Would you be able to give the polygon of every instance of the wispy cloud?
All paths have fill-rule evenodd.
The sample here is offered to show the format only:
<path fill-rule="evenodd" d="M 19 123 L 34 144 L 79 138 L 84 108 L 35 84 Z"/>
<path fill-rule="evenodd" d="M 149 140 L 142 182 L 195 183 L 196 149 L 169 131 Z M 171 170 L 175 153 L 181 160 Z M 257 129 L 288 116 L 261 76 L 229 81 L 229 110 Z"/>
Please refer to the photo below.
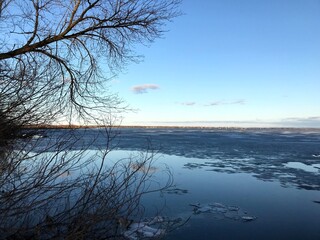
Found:
<path fill-rule="evenodd" d="M 191 106 L 198 105 L 207 107 L 209 106 L 213 106 L 230 105 L 244 105 L 246 102 L 246 100 L 242 99 L 238 99 L 240 100 L 226 101 L 224 100 L 220 101 L 216 101 L 205 104 L 198 103 L 193 101 L 179 102 L 177 102 L 175 103 L 183 106 Z"/>
<path fill-rule="evenodd" d="M 238 105 L 236 104 L 243 105 L 247 102 L 243 99 L 238 99 L 240 100 L 236 100 L 232 102 L 229 102 L 229 104 L 233 104 Z"/>
<path fill-rule="evenodd" d="M 214 101 L 216 102 L 211 102 L 207 104 L 203 105 L 206 106 L 217 106 L 225 104 L 226 103 L 224 103 L 220 101 Z"/>
<path fill-rule="evenodd" d="M 158 85 L 154 84 L 145 84 L 141 85 L 133 86 L 131 90 L 136 94 L 141 94 L 148 93 L 149 90 L 156 90 L 160 88 Z"/>
<path fill-rule="evenodd" d="M 210 102 L 209 104 L 205 104 L 205 106 L 214 106 L 229 105 L 243 105 L 247 102 L 243 99 L 238 99 L 240 100 L 228 101 L 218 101 Z"/>
<path fill-rule="evenodd" d="M 192 106 L 196 105 L 196 102 L 179 102 L 178 104 L 185 106 Z"/>

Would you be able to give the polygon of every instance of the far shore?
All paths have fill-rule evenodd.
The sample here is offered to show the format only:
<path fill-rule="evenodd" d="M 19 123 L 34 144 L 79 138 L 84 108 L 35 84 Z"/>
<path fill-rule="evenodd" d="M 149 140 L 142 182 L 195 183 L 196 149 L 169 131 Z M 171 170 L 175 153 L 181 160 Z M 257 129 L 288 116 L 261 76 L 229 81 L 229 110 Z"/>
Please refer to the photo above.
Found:
<path fill-rule="evenodd" d="M 28 126 L 23 126 L 24 129 L 86 129 L 105 128 L 126 129 L 130 128 L 143 129 L 197 129 L 220 130 L 235 130 L 239 131 L 243 130 L 254 130 L 283 131 L 315 131 L 319 132 L 320 128 L 312 128 L 290 127 L 223 127 L 201 126 L 150 126 L 130 125 L 26 125 Z"/>

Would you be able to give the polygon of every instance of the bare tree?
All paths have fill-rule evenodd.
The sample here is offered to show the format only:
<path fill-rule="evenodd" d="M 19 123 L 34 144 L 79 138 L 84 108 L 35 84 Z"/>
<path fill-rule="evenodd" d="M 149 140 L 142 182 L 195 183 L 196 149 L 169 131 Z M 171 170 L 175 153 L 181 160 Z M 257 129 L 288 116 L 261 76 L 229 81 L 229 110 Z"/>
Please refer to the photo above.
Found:
<path fill-rule="evenodd" d="M 95 122 L 100 114 L 94 114 L 93 111 L 109 112 L 116 109 L 121 101 L 115 95 L 105 94 L 105 83 L 108 78 L 128 62 L 137 59 L 131 50 L 133 45 L 137 43 L 145 44 L 152 41 L 163 33 L 163 25 L 168 21 L 179 14 L 176 9 L 180 0 L 98 0 L 92 1 L 78 0 L 74 1 L 56 0 L 8 1 L 2 0 L 0 29 L 1 33 L 0 40 L 0 59 L 1 83 L 18 82 L 16 88 L 20 89 L 22 85 L 25 91 L 31 91 L 33 96 L 35 92 L 51 89 L 46 95 L 50 97 L 52 115 L 57 114 L 60 118 L 62 113 L 67 114 L 69 119 L 76 114 L 82 119 L 86 119 L 90 116 L 94 116 Z M 48 110 L 50 104 L 44 104 Z"/>
<path fill-rule="evenodd" d="M 122 239 L 127 226 L 133 220 L 139 220 L 143 215 L 143 207 L 139 204 L 142 196 L 148 193 L 165 189 L 171 185 L 170 173 L 168 170 L 168 181 L 160 186 L 152 184 L 152 167 L 154 153 L 150 152 L 142 155 L 135 155 L 113 162 L 107 156 L 110 149 L 92 152 L 84 149 L 88 145 L 84 145 L 81 151 L 69 151 L 75 138 L 71 137 L 71 144 L 61 144 L 61 139 L 57 139 L 58 144 L 52 142 L 45 152 L 41 148 L 39 153 L 28 149 L 37 145 L 36 141 L 33 145 L 24 145 L 24 151 L 13 152 L 2 159 L 0 179 L 1 190 L 0 197 L 0 239 Z M 70 137 L 63 136 L 64 141 Z"/>
<path fill-rule="evenodd" d="M 148 44 L 162 35 L 166 23 L 178 15 L 179 0 L 0 0 L 0 239 L 120 239 L 124 237 L 121 227 L 128 226 L 132 216 L 141 214 L 139 203 L 141 196 L 147 192 L 158 191 L 169 186 L 171 182 L 170 173 L 167 184 L 155 187 L 148 182 L 152 174 L 151 168 L 153 153 L 121 160 L 110 165 L 106 155 L 111 151 L 110 142 L 114 137 L 105 120 L 125 108 L 117 95 L 110 93 L 107 84 L 108 80 L 128 63 L 139 59 L 131 48 L 136 44 Z M 105 125 L 105 147 L 92 155 L 87 149 L 88 143 L 82 144 L 80 150 L 70 151 L 74 145 L 82 141 L 75 134 L 70 134 L 71 129 L 56 138 L 40 139 L 30 138 L 22 139 L 28 132 L 22 132 L 21 127 L 28 125 L 39 125 L 57 122 L 61 120 L 71 123 Z"/>

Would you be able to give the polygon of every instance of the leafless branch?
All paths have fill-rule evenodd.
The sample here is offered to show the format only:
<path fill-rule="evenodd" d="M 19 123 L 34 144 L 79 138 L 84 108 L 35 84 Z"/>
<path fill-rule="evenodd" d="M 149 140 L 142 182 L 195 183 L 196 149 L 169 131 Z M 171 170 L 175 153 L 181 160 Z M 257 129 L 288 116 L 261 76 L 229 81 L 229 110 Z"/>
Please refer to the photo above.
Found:
<path fill-rule="evenodd" d="M 111 163 L 107 153 L 112 149 L 110 144 L 114 137 L 107 119 L 126 109 L 120 98 L 115 94 L 110 93 L 107 85 L 110 75 L 114 75 L 128 62 L 137 59 L 132 47 L 136 44 L 147 44 L 160 37 L 165 30 L 165 24 L 179 14 L 178 10 L 179 0 L 34 0 L 27 1 L 14 0 L 0 0 L 0 239 L 122 239 L 124 223 L 141 216 L 143 209 L 139 203 L 144 194 L 165 189 L 172 183 L 171 175 L 168 171 L 168 182 L 161 186 L 153 184 L 152 177 L 153 151 L 140 156 L 134 156 Z M 26 126 L 45 125 L 63 120 L 69 123 L 85 124 L 97 124 L 105 127 L 105 147 L 92 152 L 87 149 L 95 140 L 81 144 L 84 140 L 72 130 L 61 131 L 62 136 L 36 129 L 22 130 Z M 81 146 L 74 151 L 74 146 Z"/>

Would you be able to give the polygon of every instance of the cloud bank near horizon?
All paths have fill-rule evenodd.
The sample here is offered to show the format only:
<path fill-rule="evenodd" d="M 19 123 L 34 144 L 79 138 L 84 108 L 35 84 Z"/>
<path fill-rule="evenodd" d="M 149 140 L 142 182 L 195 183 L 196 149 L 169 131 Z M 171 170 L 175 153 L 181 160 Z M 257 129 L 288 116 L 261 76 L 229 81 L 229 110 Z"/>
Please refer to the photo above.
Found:
<path fill-rule="evenodd" d="M 161 88 L 158 85 L 154 84 L 143 84 L 141 85 L 137 85 L 132 87 L 131 90 L 136 94 L 141 94 L 148 93 L 149 90 L 157 90 Z"/>
<path fill-rule="evenodd" d="M 299 118 L 287 118 L 283 119 L 278 123 L 280 124 L 292 127 L 305 127 L 316 128 L 320 128 L 320 116 L 311 116 L 313 117 Z"/>
<path fill-rule="evenodd" d="M 254 127 L 261 128 L 320 128 L 320 116 L 314 116 L 316 117 L 296 118 L 286 118 L 273 121 L 262 120 L 234 121 L 177 121 L 164 121 L 160 122 L 156 121 L 144 122 L 136 122 L 132 123 L 133 125 L 154 126 L 181 126 L 188 127 L 192 126 L 193 127 L 233 127 L 256 128 Z"/>

